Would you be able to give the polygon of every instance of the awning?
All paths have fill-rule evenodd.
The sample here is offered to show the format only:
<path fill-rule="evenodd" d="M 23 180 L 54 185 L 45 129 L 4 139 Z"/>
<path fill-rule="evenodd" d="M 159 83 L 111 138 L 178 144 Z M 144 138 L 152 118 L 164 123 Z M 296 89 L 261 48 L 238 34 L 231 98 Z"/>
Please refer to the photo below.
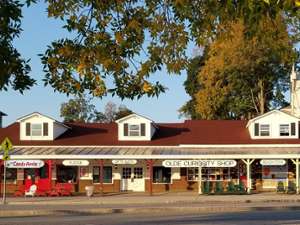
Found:
<path fill-rule="evenodd" d="M 10 153 L 11 159 L 240 159 L 251 158 L 255 159 L 272 158 L 300 158 L 300 147 L 242 147 L 236 148 L 230 147 L 200 148 L 178 147 L 101 147 L 83 147 L 55 146 L 57 147 L 49 146 L 37 146 L 35 147 L 14 147 Z M 1 157 L 4 151 L 0 151 Z"/>

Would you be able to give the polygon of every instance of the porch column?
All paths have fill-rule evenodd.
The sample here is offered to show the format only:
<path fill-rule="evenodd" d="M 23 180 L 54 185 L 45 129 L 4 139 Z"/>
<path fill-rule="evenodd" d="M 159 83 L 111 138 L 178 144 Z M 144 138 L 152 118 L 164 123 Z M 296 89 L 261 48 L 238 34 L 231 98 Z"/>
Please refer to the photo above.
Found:
<path fill-rule="evenodd" d="M 52 160 L 49 160 L 47 161 L 48 165 L 48 179 L 50 191 L 52 188 Z"/>
<path fill-rule="evenodd" d="M 253 163 L 254 159 L 242 159 L 242 161 L 246 164 L 247 168 L 247 193 L 250 194 L 251 192 L 251 164 Z"/>
<path fill-rule="evenodd" d="M 202 193 L 202 167 L 198 167 L 198 194 L 201 195 Z"/>
<path fill-rule="evenodd" d="M 296 193 L 299 194 L 299 158 L 295 159 L 296 160 L 292 159 L 291 159 L 294 164 L 295 164 L 296 168 Z"/>
<path fill-rule="evenodd" d="M 102 196 L 104 193 L 103 179 L 104 177 L 103 175 L 104 171 L 103 166 L 104 168 L 104 160 L 102 159 L 99 160 L 100 170 L 100 191 Z"/>
<path fill-rule="evenodd" d="M 149 194 L 152 195 L 153 195 L 152 182 L 153 184 L 153 160 L 151 159 L 152 160 L 147 160 L 147 162 L 149 169 Z"/>

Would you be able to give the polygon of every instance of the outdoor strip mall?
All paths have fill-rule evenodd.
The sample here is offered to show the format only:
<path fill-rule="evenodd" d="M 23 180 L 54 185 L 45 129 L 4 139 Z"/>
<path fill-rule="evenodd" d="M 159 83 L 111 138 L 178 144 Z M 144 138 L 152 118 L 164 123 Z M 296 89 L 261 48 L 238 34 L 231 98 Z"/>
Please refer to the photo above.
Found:
<path fill-rule="evenodd" d="M 63 123 L 43 114 L 36 112 L 23 116 L 5 128 L 0 128 L 0 142 L 7 137 L 12 141 L 13 147 L 10 153 L 10 160 L 6 161 L 7 183 L 7 191 L 13 194 L 22 187 L 28 188 L 31 184 L 36 184 L 40 192 L 47 192 L 58 185 L 71 187 L 73 193 L 84 193 L 86 187 L 93 186 L 96 193 L 119 192 L 145 192 L 152 193 L 172 191 L 189 191 L 201 194 L 231 191 L 232 187 L 243 189 L 248 193 L 279 190 L 299 193 L 299 169 L 300 147 L 299 129 L 300 113 L 300 79 L 293 70 L 291 77 L 291 103 L 289 107 L 273 110 L 250 120 L 189 120 L 179 123 L 157 123 L 146 117 L 136 114 L 132 114 L 120 119 L 113 123 Z M 1 181 L 3 181 L 4 164 L 1 160 Z"/>

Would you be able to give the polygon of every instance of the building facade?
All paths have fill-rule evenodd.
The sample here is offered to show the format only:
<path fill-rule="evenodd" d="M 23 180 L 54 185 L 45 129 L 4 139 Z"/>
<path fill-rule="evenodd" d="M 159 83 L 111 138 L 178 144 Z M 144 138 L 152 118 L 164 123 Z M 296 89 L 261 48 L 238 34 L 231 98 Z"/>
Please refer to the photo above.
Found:
<path fill-rule="evenodd" d="M 299 193 L 299 169 L 300 147 L 299 128 L 300 102 L 298 78 L 293 72 L 291 78 L 291 106 L 283 109 L 271 111 L 250 120 L 231 121 L 227 120 L 187 120 L 181 123 L 156 123 L 152 120 L 137 114 L 132 114 L 120 119 L 113 123 L 104 124 L 100 123 L 62 123 L 40 113 L 35 112 L 20 118 L 14 123 L 5 128 L 0 128 L 0 141 L 7 137 L 13 142 L 13 148 L 10 154 L 10 160 L 5 163 L 1 160 L 1 183 L 3 179 L 4 163 L 7 169 L 7 180 L 8 192 L 14 193 L 22 186 L 26 186 L 35 183 L 41 191 L 49 191 L 58 184 L 71 186 L 73 192 L 80 193 L 85 192 L 85 187 L 93 186 L 96 192 L 143 192 L 194 191 L 200 194 L 205 190 L 205 184 L 209 184 L 211 190 L 215 190 L 216 186 L 224 190 L 230 189 L 230 185 L 243 185 L 248 192 L 277 191 L 279 184 L 286 189 L 293 187 L 296 193 Z"/>

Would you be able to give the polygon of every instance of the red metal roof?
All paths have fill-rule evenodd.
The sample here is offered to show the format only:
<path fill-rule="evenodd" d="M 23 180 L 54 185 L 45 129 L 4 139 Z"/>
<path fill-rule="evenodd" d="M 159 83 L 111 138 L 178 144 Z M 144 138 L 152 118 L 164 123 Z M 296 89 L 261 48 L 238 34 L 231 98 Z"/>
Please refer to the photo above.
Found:
<path fill-rule="evenodd" d="M 110 146 L 174 146 L 182 144 L 197 144 L 201 145 L 210 144 L 223 144 L 221 145 L 230 144 L 300 144 L 300 139 L 263 139 L 255 140 L 251 139 L 246 125 L 248 121 L 220 120 L 188 120 L 183 123 L 157 123 L 158 129 L 151 141 L 118 141 L 117 123 L 104 124 L 100 123 L 67 123 L 66 125 L 72 128 L 53 141 L 20 141 L 19 136 L 19 123 L 14 123 L 7 127 L 0 129 L 0 141 L 7 137 L 11 139 L 14 145 L 26 145 L 30 146 L 37 145 L 62 145 L 71 146 L 78 145 L 93 146 L 97 145 Z"/>

